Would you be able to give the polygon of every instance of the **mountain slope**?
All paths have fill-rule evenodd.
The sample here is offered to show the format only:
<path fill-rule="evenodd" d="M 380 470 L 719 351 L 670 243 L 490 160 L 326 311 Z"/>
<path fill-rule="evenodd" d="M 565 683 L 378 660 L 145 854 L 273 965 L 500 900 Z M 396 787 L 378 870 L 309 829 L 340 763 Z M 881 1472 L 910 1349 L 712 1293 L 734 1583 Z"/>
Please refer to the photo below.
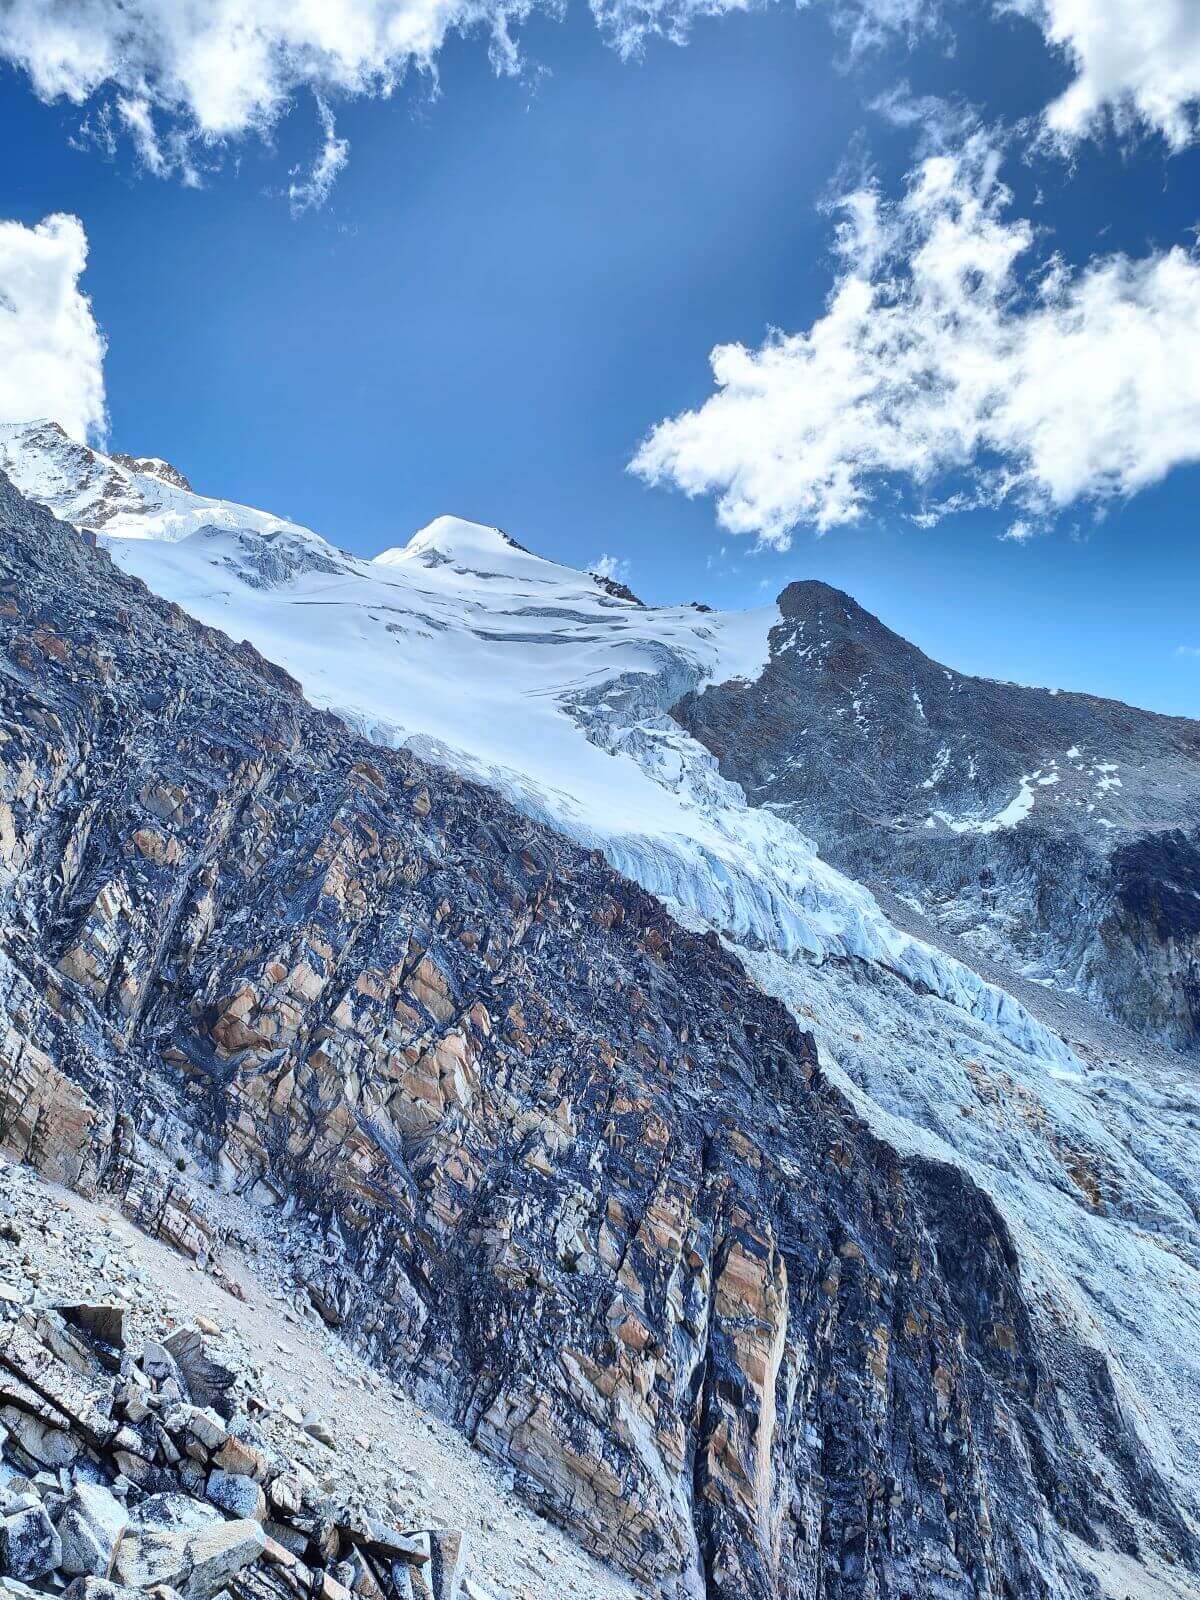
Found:
<path fill-rule="evenodd" d="M 1135 1501 L 1140 1459 L 1184 1520 L 1200 1516 L 1200 1193 L 1193 1153 L 1200 1106 L 1192 1065 L 1136 1046 L 1077 1004 L 1053 1008 L 1027 983 L 1022 1006 L 1006 990 L 1002 966 L 985 983 L 970 966 L 971 950 L 939 931 L 949 954 L 895 926 L 867 891 L 823 862 L 806 834 L 723 777 L 712 754 L 667 712 L 739 692 L 751 698 L 780 638 L 781 608 L 730 616 L 684 608 L 646 608 L 589 578 L 536 557 L 496 531 L 446 518 L 373 562 L 350 557 L 308 531 L 229 503 L 174 497 L 175 512 L 193 531 L 179 541 L 142 535 L 161 512 L 161 470 L 142 474 L 75 446 L 79 474 L 120 472 L 124 505 L 98 537 L 115 561 L 204 621 L 247 638 L 300 679 L 307 694 L 382 745 L 403 745 L 482 781 L 525 813 L 604 853 L 611 864 L 660 896 L 690 927 L 717 932 L 820 1041 L 827 1071 L 877 1133 L 912 1160 L 955 1165 L 997 1206 L 1020 1269 L 1033 1333 L 1083 1449 L 1118 1500 Z M 9 454 L 27 480 L 48 480 L 35 428 Z M 809 753 L 813 778 L 839 783 L 837 744 L 830 759 Z M 1112 1405 L 1121 1415 L 1123 1465 L 1112 1469 Z M 1148 1535 L 1142 1557 L 1145 1578 L 1158 1535 Z"/>
<path fill-rule="evenodd" d="M 405 1372 L 585 1540 L 665 1595 L 856 1599 L 878 1594 L 1082 1599 L 1113 1550 L 1140 1570 L 1200 1568 L 1195 1539 L 1121 1407 L 1103 1363 L 1089 1372 L 1091 1418 L 1108 1443 L 1096 1464 L 1041 1344 L 1008 1228 L 984 1194 L 950 1164 L 895 1156 L 821 1075 L 812 1041 L 713 938 L 686 933 L 652 898 L 487 791 L 365 742 L 306 706 L 277 668 L 188 619 L 0 481 L 0 671 L 4 1032 L 0 1136 L 38 1164 L 109 1189 L 161 1226 L 207 1174 L 249 1197 L 286 1237 L 315 1304 L 383 1363 Z M 153 1203 L 156 1153 L 173 1156 L 173 1174 Z"/>
<path fill-rule="evenodd" d="M 1200 721 L 1160 716 L 1102 699 L 962 676 L 932 661 L 838 591 L 818 583 L 797 583 L 779 597 L 781 617 L 770 635 L 770 658 L 753 683 L 732 683 L 683 699 L 674 713 L 748 796 L 817 838 L 824 853 L 850 874 L 918 897 L 928 914 L 987 953 L 1015 961 L 1028 973 L 1089 995 L 1131 1027 L 1188 1049 L 1200 1038 Z"/>

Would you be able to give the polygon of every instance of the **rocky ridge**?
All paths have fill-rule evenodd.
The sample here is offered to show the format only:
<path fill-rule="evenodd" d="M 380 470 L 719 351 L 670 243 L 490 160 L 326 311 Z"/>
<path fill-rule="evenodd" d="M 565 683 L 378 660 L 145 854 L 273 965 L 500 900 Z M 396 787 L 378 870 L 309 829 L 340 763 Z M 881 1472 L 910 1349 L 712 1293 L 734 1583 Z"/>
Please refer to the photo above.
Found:
<path fill-rule="evenodd" d="M 781 619 L 771 631 L 768 661 L 755 681 L 730 682 L 685 695 L 672 713 L 717 759 L 723 774 L 741 786 L 750 802 L 787 819 L 819 841 L 823 853 L 851 876 L 918 899 L 923 912 L 982 952 L 1042 981 L 1086 995 L 1143 1035 L 1191 1050 L 1200 1033 L 1200 722 L 1161 716 L 1100 698 L 968 677 L 931 660 L 838 590 L 810 581 L 791 585 L 779 598 Z"/>
<path fill-rule="evenodd" d="M 373 1357 L 435 1401 L 592 1547 L 663 1593 L 768 1596 L 899 1594 L 1086 1596 L 1096 1588 L 1074 1545 L 1195 1568 L 1195 1539 L 1097 1371 L 1093 1409 L 1109 1447 L 1101 1470 L 1090 1470 L 1039 1346 L 1006 1224 L 968 1178 L 937 1161 L 896 1158 L 822 1078 L 812 1042 L 713 939 L 686 933 L 647 895 L 496 798 L 398 752 L 371 750 L 305 706 L 284 674 L 153 597 L 65 527 L 3 489 L 5 989 L 4 1144 L 58 1178 L 108 1192 L 199 1258 L 221 1252 L 187 1177 L 204 1171 L 325 1244 L 296 1257 L 311 1303 Z"/>

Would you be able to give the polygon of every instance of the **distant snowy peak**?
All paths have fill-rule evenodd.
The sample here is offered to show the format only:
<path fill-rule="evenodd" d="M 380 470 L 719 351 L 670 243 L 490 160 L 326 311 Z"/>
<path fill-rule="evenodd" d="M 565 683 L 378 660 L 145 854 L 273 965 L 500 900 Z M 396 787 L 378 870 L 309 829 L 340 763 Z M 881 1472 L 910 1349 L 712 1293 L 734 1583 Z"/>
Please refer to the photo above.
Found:
<path fill-rule="evenodd" d="M 513 580 L 532 589 L 576 590 L 605 606 L 613 602 L 647 609 L 626 587 L 595 573 L 578 571 L 537 555 L 499 528 L 443 514 L 415 533 L 406 544 L 382 551 L 370 564 L 375 567 L 440 574 L 448 580 Z"/>
<path fill-rule="evenodd" d="M 196 494 L 181 471 L 159 457 L 136 457 L 122 453 L 108 455 L 72 439 L 54 421 L 40 420 L 17 424 L 0 424 L 0 467 L 20 491 L 71 523 L 112 537 L 177 541 L 205 528 L 254 532 L 291 530 L 313 539 L 317 536 L 285 519 L 232 502 Z"/>
<path fill-rule="evenodd" d="M 498 528 L 443 514 L 416 532 L 405 545 L 385 550 L 375 557 L 372 564 L 381 567 L 421 567 L 433 572 L 443 567 L 453 576 L 522 578 L 537 582 L 552 582 L 567 569 L 535 555 Z"/>
<path fill-rule="evenodd" d="M 916 901 L 943 929 L 1030 978 L 1088 994 L 1132 1027 L 1191 1050 L 1200 1043 L 1200 722 L 1146 712 L 1110 700 L 967 676 L 931 659 L 840 591 L 819 582 L 791 584 L 779 597 L 781 620 L 770 636 L 770 661 L 752 683 L 718 685 L 683 699 L 674 714 L 750 800 L 818 841 L 823 854 L 847 874 Z"/>

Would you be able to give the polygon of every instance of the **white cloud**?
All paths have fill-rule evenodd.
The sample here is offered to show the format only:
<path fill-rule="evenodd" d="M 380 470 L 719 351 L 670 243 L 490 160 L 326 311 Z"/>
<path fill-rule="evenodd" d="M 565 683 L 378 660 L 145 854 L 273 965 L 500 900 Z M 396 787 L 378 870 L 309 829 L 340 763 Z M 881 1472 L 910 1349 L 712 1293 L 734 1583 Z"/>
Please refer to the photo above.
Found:
<path fill-rule="evenodd" d="M 255 132 L 267 135 L 298 92 L 310 90 L 322 105 L 339 96 L 388 95 L 410 68 L 432 70 L 447 35 L 454 31 L 486 31 L 497 70 L 514 70 L 517 57 L 510 30 L 534 8 L 535 0 L 207 0 L 203 5 L 169 0 L 5 0 L 0 6 L 0 57 L 25 70 L 39 96 L 49 101 L 64 98 L 81 106 L 97 95 L 103 103 L 89 115 L 88 125 L 103 140 L 122 126 L 149 171 L 195 179 L 197 161 L 224 143 Z M 321 111 L 327 141 L 314 181 L 327 186 L 345 159 L 345 143 L 334 138 Z M 541 0 L 547 9 L 556 10 L 555 0 Z"/>
<path fill-rule="evenodd" d="M 631 570 L 629 561 L 610 554 L 603 554 L 587 566 L 587 570 L 596 576 L 627 584 Z"/>
<path fill-rule="evenodd" d="M 437 57 L 451 33 L 484 33 L 496 72 L 515 73 L 522 66 L 514 30 L 536 10 L 558 16 L 566 0 L 203 0 L 0 0 L 0 58 L 25 71 L 39 97 L 88 107 L 79 132 L 112 154 L 122 133 L 147 171 L 196 183 L 205 167 L 217 163 L 223 147 L 252 133 L 267 137 L 300 93 L 315 97 L 325 139 L 311 177 L 288 187 L 293 210 L 301 211 L 324 202 L 349 149 L 333 132 L 329 106 L 342 98 L 389 95 L 412 68 L 436 75 Z M 769 0 L 591 0 L 591 11 L 602 32 L 624 55 L 634 54 L 649 34 L 683 41 L 696 18 L 752 8 Z"/>
<path fill-rule="evenodd" d="M 836 241 L 842 267 L 823 315 L 804 333 L 772 332 L 759 348 L 719 345 L 710 356 L 717 391 L 697 409 L 659 423 L 643 442 L 631 466 L 648 481 L 716 497 L 723 526 L 785 548 L 799 523 L 822 530 L 859 520 L 880 490 L 900 484 L 925 490 L 948 478 L 966 477 L 940 506 L 921 505 L 921 514 L 1008 501 L 1032 516 L 1045 516 L 1070 504 L 1132 493 L 1200 455 L 1200 261 L 1179 247 L 1139 259 L 1110 254 L 1073 271 L 1056 258 L 1031 262 L 1036 237 L 1030 222 L 1010 216 L 1011 194 L 998 180 L 999 156 L 979 132 L 955 155 L 932 155 L 915 167 L 902 200 L 888 204 L 869 186 L 841 199 Z"/>
<path fill-rule="evenodd" d="M 288 195 L 293 215 L 298 215 L 307 210 L 323 206 L 327 200 L 338 175 L 347 163 L 349 152 L 349 141 L 337 136 L 333 115 L 323 100 L 318 100 L 318 109 L 324 136 L 322 150 L 308 176 L 297 182 L 300 169 L 293 169 Z"/>
<path fill-rule="evenodd" d="M 1195 0 L 989 0 L 993 16 L 1021 16 L 1033 23 L 1073 75 L 1067 89 L 1045 110 L 1043 126 L 1050 142 L 1068 146 L 1111 125 L 1122 135 L 1144 129 L 1160 133 L 1172 149 L 1179 150 L 1200 136 L 1200 4 Z M 952 0 L 830 0 L 837 25 L 857 49 L 879 45 L 897 34 L 910 37 L 952 21 L 956 8 Z"/>
<path fill-rule="evenodd" d="M 302 90 L 328 106 L 345 97 L 389 94 L 411 68 L 435 73 L 438 55 L 450 33 L 486 33 L 496 71 L 513 72 L 521 65 L 513 31 L 537 9 L 558 16 L 565 0 L 203 0 L 0 0 L 0 58 L 25 71 L 40 97 L 89 106 L 81 129 L 108 150 L 122 130 L 148 171 L 194 183 L 226 144 L 255 132 L 266 136 Z M 1016 13 L 1030 18 L 1074 72 L 1073 82 L 1046 114 L 1051 138 L 1071 142 L 1112 118 L 1122 129 L 1138 123 L 1159 130 L 1177 148 L 1196 136 L 1200 95 L 1200 4 L 1195 0 L 985 0 L 993 14 Z M 650 35 L 683 41 L 698 18 L 762 9 L 773 0 L 588 0 L 598 26 L 623 55 L 636 54 Z M 898 35 L 910 37 L 953 20 L 953 0 L 796 0 L 801 9 L 823 4 L 854 54 Z M 327 137 L 326 191 L 346 147 Z"/>
<path fill-rule="evenodd" d="M 1034 538 L 1038 530 L 1035 524 L 1026 518 L 1017 518 L 999 537 L 1002 541 L 1016 543 L 1022 545 Z"/>
<path fill-rule="evenodd" d="M 1181 644 L 1176 647 L 1175 654 L 1180 657 L 1200 657 L 1200 646 L 1184 645 Z"/>
<path fill-rule="evenodd" d="M 1040 27 L 1048 43 L 1065 57 L 1075 74 L 1068 88 L 1047 110 L 1044 121 L 1050 134 L 1070 143 L 1096 131 L 1110 119 L 1119 131 L 1129 131 L 1141 124 L 1162 134 L 1172 148 L 1180 149 L 1200 134 L 1200 4 L 1195 0 L 998 0 L 998 5 L 1031 18 Z"/>
<path fill-rule="evenodd" d="M 52 418 L 77 440 L 103 435 L 105 426 L 104 343 L 88 298 L 78 286 L 87 260 L 87 238 L 79 219 L 59 213 L 30 229 L 15 221 L 0 221 L 0 421 L 24 421 L 38 417 Z"/>

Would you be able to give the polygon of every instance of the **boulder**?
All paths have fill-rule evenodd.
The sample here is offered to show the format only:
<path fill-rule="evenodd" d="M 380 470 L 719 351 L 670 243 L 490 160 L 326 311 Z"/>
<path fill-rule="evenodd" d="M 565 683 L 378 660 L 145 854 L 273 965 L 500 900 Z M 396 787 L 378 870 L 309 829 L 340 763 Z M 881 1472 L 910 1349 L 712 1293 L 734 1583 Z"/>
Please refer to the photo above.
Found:
<path fill-rule="evenodd" d="M 207 1497 L 215 1505 L 232 1517 L 253 1519 L 261 1522 L 266 1514 L 266 1497 L 261 1486 L 251 1476 L 214 1469 L 209 1476 L 207 1484 Z"/>
<path fill-rule="evenodd" d="M 57 1528 L 62 1547 L 61 1568 L 66 1574 L 107 1578 L 110 1574 L 117 1547 L 129 1523 L 129 1514 L 125 1506 L 104 1486 L 79 1481 L 74 1485 L 58 1520 Z"/>
<path fill-rule="evenodd" d="M 121 1585 L 98 1577 L 85 1575 L 76 1577 L 64 1592 L 63 1600 L 143 1600 L 136 1592 Z"/>
<path fill-rule="evenodd" d="M 42 1577 L 59 1567 L 62 1556 L 62 1546 L 58 1535 L 44 1507 L 39 1505 L 21 1510 L 0 1520 L 0 1572 L 15 1579 L 27 1581 Z"/>
<path fill-rule="evenodd" d="M 166 1494 L 149 1497 L 139 1509 L 137 1519 L 119 1544 L 114 1569 L 116 1579 L 131 1588 L 149 1589 L 163 1583 L 177 1590 L 184 1600 L 207 1600 L 221 1590 L 239 1571 L 262 1555 L 265 1547 L 265 1534 L 259 1522 L 247 1518 L 225 1522 L 213 1508 L 182 1495 Z"/>
<path fill-rule="evenodd" d="M 235 1375 L 229 1368 L 211 1358 L 207 1353 L 203 1335 L 197 1327 L 178 1329 L 162 1342 L 174 1361 L 190 1397 L 199 1407 L 210 1407 L 227 1416 L 230 1408 L 227 1396 L 234 1385 Z"/>
<path fill-rule="evenodd" d="M 406 1536 L 407 1552 L 391 1566 L 394 1589 L 406 1599 L 410 1592 L 414 1600 L 461 1600 L 464 1569 L 466 1538 L 462 1531 L 422 1531 Z"/>
<path fill-rule="evenodd" d="M 214 1465 L 228 1474 L 248 1476 L 259 1482 L 265 1481 L 269 1474 L 271 1463 L 261 1450 L 237 1437 L 230 1435 L 212 1457 Z"/>

